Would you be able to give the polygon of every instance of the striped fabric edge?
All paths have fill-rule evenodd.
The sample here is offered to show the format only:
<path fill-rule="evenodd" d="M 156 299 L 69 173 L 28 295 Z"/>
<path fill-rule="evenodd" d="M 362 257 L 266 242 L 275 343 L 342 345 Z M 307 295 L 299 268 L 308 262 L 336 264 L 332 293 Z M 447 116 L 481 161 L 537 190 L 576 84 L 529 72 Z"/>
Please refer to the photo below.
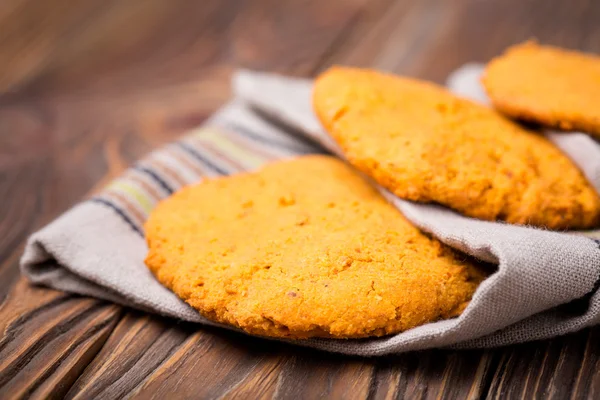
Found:
<path fill-rule="evenodd" d="M 99 204 L 109 208 L 117 214 L 134 232 L 140 236 L 144 236 L 142 229 L 136 223 L 132 221 L 127 213 L 120 207 L 113 202 L 103 197 L 94 197 L 87 201 L 98 204 Z"/>
<path fill-rule="evenodd" d="M 162 200 L 184 186 L 197 183 L 206 178 L 221 176 L 254 169 L 269 161 L 285 158 L 304 153 L 295 142 L 288 137 L 283 139 L 256 133 L 250 134 L 238 124 L 230 124 L 208 125 L 197 128 L 180 139 L 153 152 L 135 164 L 119 177 L 112 181 L 98 194 L 87 201 L 108 207 L 138 234 L 143 236 L 143 226 L 152 209 Z"/>

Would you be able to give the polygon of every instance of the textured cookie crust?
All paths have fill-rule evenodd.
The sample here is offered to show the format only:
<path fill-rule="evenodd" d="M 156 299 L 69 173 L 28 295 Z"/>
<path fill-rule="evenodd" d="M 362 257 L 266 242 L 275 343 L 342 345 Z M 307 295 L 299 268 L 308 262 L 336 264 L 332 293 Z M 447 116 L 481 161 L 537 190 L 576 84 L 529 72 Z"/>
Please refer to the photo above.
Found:
<path fill-rule="evenodd" d="M 368 70 L 336 67 L 325 72 L 316 81 L 313 96 L 314 108 L 323 125 L 340 146 L 352 164 L 400 197 L 411 201 L 440 203 L 469 216 L 491 221 L 502 220 L 517 224 L 527 224 L 555 229 L 594 227 L 600 223 L 600 198 L 575 165 L 546 139 L 510 121 L 491 109 L 457 97 L 437 85 Z"/>
<path fill-rule="evenodd" d="M 482 81 L 495 107 L 511 117 L 534 122 L 564 130 L 587 132 L 600 138 L 600 57 L 588 54 L 547 46 L 541 46 L 532 41 L 509 48 L 503 55 L 491 61 L 486 68 Z"/>
<path fill-rule="evenodd" d="M 161 203 L 152 213 L 145 227 L 149 251 L 146 262 L 159 281 L 211 320 L 233 325 L 253 334 L 276 337 L 297 338 L 319 337 L 352 338 L 392 334 L 429 322 L 458 315 L 465 307 L 484 274 L 461 255 L 416 229 L 367 182 L 343 162 L 326 156 L 307 156 L 290 161 L 274 163 L 257 172 L 216 179 L 183 189 Z"/>

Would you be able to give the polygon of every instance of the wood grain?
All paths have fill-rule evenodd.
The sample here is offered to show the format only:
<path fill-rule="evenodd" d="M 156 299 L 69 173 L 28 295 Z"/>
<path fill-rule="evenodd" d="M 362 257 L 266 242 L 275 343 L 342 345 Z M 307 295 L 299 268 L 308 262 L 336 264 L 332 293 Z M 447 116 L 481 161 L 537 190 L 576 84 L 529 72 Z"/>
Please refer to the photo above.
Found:
<path fill-rule="evenodd" d="M 141 383 L 149 373 L 156 369 L 166 358 L 182 345 L 185 340 L 194 332 L 194 327 L 155 317 L 137 312 L 129 311 L 122 318 L 101 350 L 74 384 L 67 395 L 66 398 L 121 398 Z"/>
<path fill-rule="evenodd" d="M 82 299 L 54 291 L 32 287 L 23 279 L 19 279 L 12 292 L 8 294 L 0 309 L 3 336 L 0 342 L 0 398 L 19 397 L 37 397 L 41 398 L 62 396 L 86 367 L 106 340 L 119 316 L 119 306 L 107 305 L 92 299 Z"/>
<path fill-rule="evenodd" d="M 399 398 L 598 398 L 600 394 L 600 327 L 560 338 L 498 349 L 465 351 L 437 350 L 371 359 L 334 355 L 212 328 L 200 327 L 30 285 L 18 275 L 18 261 L 28 235 L 107 183 L 141 155 L 201 123 L 231 96 L 228 81 L 233 70 L 239 66 L 310 77 L 332 64 L 368 66 L 442 82 L 449 72 L 467 61 L 486 61 L 510 44 L 535 36 L 544 42 L 600 53 L 600 2 L 589 0 L 566 1 L 554 0 L 426 0 L 417 2 L 406 0 L 292 0 L 283 2 L 274 0 L 211 0 L 194 3 L 186 0 L 91 0 L 86 2 L 7 0 L 0 3 L 0 288 L 0 398 L 280 398 L 394 399 Z"/>

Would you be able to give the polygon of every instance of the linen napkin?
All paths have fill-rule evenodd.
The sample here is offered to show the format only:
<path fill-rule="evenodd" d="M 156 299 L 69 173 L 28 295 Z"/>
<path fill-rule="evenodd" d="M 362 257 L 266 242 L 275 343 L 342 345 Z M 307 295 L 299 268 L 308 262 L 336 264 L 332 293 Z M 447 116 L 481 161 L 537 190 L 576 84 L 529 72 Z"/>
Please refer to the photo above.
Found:
<path fill-rule="evenodd" d="M 31 282 L 74 293 L 92 296 L 140 309 L 188 321 L 223 326 L 207 320 L 156 281 L 143 262 L 147 250 L 143 234 L 143 224 L 149 213 L 158 202 L 184 185 L 198 182 L 204 177 L 223 175 L 256 168 L 268 161 L 302 154 L 328 151 L 341 156 L 338 148 L 325 133 L 312 112 L 310 98 L 312 83 L 307 80 L 241 71 L 233 79 L 235 98 L 204 125 L 177 141 L 153 152 L 133 166 L 98 195 L 79 204 L 30 237 L 21 261 L 22 272 Z M 600 322 L 600 230 L 584 232 L 557 232 L 467 218 L 443 207 L 402 201 L 381 188 L 383 194 L 414 224 L 451 246 L 497 266 L 497 271 L 481 284 L 469 305 L 458 318 L 430 323 L 399 334 L 380 338 L 355 340 L 319 339 L 290 341 L 295 344 L 339 353 L 373 356 L 437 347 L 481 348 L 530 341 L 569 333 Z M 596 189 L 600 192 L 600 145 L 584 133 L 546 132 L 547 136 L 577 164 Z M 458 94 L 483 102 L 487 101 L 478 81 L 482 66 L 468 64 L 452 74 L 448 82 L 450 88 Z"/>

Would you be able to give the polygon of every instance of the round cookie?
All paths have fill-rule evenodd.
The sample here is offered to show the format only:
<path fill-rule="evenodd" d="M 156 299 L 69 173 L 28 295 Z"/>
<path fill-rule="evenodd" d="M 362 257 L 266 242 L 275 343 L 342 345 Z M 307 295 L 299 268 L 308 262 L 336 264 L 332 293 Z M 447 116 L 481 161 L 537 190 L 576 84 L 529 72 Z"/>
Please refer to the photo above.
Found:
<path fill-rule="evenodd" d="M 210 180 L 183 189 L 159 204 L 151 214 L 145 228 L 149 251 L 145 262 L 160 282 L 209 319 L 238 327 L 252 334 L 290 338 L 326 337 L 335 338 L 354 338 L 392 334 L 429 322 L 458 315 L 464 309 L 484 275 L 476 266 L 448 247 L 422 233 L 411 224 L 353 169 L 337 159 L 325 156 L 307 156 L 289 161 L 273 163 L 256 172 Z"/>
<path fill-rule="evenodd" d="M 492 221 L 501 220 L 513 223 L 557 229 L 594 227 L 600 223 L 600 197 L 574 164 L 545 138 L 514 123 L 489 108 L 455 96 L 443 88 L 434 84 L 367 70 L 337 67 L 327 71 L 316 80 L 313 96 L 314 109 L 325 128 L 340 146 L 350 163 L 398 196 L 411 201 L 440 203 L 471 217 Z"/>
<path fill-rule="evenodd" d="M 534 122 L 544 125 L 570 131 L 583 131 L 600 138 L 600 62 L 600 57 L 588 54 L 547 46 L 541 46 L 533 41 L 510 47 L 503 55 L 492 60 L 486 68 L 482 81 L 488 94 L 496 108 L 511 117 Z"/>

